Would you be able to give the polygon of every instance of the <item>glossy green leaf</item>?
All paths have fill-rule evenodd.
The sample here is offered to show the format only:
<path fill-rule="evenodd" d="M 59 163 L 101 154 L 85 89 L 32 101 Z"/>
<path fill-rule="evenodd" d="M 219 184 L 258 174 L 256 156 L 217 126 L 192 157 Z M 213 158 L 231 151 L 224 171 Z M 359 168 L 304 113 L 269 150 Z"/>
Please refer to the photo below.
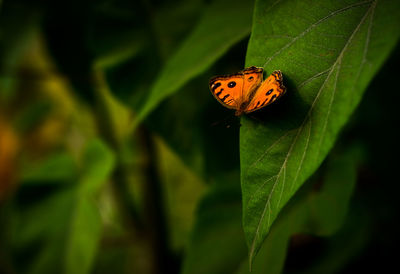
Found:
<path fill-rule="evenodd" d="M 219 0 L 209 6 L 198 24 L 172 57 L 169 59 L 157 78 L 150 92 L 146 102 L 138 114 L 138 121 L 143 119 L 164 99 L 175 92 L 191 79 L 204 71 L 214 62 L 220 57 L 232 46 L 247 36 L 250 32 L 253 6 L 251 2 L 237 0 L 233 1 Z M 205 83 L 204 90 L 208 88 Z"/>
<path fill-rule="evenodd" d="M 273 222 L 282 208 L 304 182 L 319 166 L 333 145 L 340 130 L 347 121 L 359 102 L 366 87 L 396 44 L 400 33 L 399 24 L 399 3 L 395 1 L 332 1 L 328 2 L 294 1 L 256 1 L 253 29 L 247 53 L 246 65 L 263 66 L 268 73 L 278 68 L 283 72 L 285 84 L 288 88 L 287 93 L 279 102 L 256 114 L 258 119 L 244 118 L 242 122 L 240 141 L 243 203 L 243 223 L 251 261 L 254 257 L 268 233 Z M 389 19 L 388 14 L 392 15 L 396 20 Z"/>

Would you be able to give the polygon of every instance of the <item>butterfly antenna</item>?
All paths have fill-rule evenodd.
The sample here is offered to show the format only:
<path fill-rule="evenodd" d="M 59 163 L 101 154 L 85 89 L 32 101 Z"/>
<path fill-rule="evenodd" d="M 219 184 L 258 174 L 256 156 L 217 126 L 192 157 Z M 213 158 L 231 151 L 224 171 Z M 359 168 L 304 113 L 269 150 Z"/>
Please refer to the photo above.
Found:
<path fill-rule="evenodd" d="M 219 120 L 212 123 L 211 126 L 213 127 L 221 124 L 222 123 L 227 124 L 226 122 L 228 121 L 231 116 L 232 115 L 228 115 L 222 119 Z M 230 126 L 231 125 L 226 126 L 229 128 Z"/>
<path fill-rule="evenodd" d="M 230 120 L 231 122 L 232 120 L 235 116 L 231 115 L 228 115 L 222 119 L 215 122 L 210 125 L 212 126 L 216 126 L 222 123 L 223 122 L 225 122 L 225 126 L 226 128 L 230 128 L 231 126 Z M 235 104 L 238 105 L 238 102 L 233 98 L 229 99 L 233 101 L 234 101 Z"/>
<path fill-rule="evenodd" d="M 248 115 L 251 119 L 255 120 L 260 123 L 263 124 L 266 122 L 257 117 L 253 115 Z"/>
<path fill-rule="evenodd" d="M 226 125 L 226 128 L 230 128 L 232 125 L 241 127 L 240 120 L 237 116 L 234 116 L 232 115 L 228 117 Z"/>

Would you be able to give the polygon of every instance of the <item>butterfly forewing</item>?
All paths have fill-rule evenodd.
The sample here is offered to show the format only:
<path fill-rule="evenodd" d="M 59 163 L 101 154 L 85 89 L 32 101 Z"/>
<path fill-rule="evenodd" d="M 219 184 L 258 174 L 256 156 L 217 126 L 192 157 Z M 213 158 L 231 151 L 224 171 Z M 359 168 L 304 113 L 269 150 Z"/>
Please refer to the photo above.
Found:
<path fill-rule="evenodd" d="M 251 98 L 249 98 L 250 102 L 245 109 L 245 113 L 253 112 L 273 102 L 285 93 L 286 89 L 283 84 L 282 73 L 279 71 L 274 71 L 259 87 L 253 94 L 250 94 Z"/>
<path fill-rule="evenodd" d="M 222 104 L 226 107 L 233 109 L 237 109 L 241 103 L 243 91 L 243 73 L 238 73 L 230 75 L 222 76 L 218 76 L 211 79 L 209 83 L 210 90 L 216 99 Z"/>

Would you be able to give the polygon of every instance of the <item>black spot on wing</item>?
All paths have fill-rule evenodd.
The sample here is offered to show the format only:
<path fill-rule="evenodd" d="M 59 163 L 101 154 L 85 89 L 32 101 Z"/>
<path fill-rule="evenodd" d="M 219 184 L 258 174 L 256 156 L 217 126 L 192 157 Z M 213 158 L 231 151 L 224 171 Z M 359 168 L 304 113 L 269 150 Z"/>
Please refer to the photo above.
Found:
<path fill-rule="evenodd" d="M 270 95 L 273 91 L 273 89 L 271 89 L 267 91 L 266 95 Z"/>
<path fill-rule="evenodd" d="M 234 81 L 232 81 L 228 83 L 228 87 L 231 88 L 235 87 L 236 86 L 236 82 Z"/>
<path fill-rule="evenodd" d="M 221 97 L 221 101 L 224 102 L 230 95 L 231 94 L 226 94 L 222 99 Z"/>
<path fill-rule="evenodd" d="M 219 87 L 221 86 L 221 84 L 219 81 L 217 84 L 216 82 L 213 86 L 212 84 L 212 88 L 211 88 L 213 92 Z"/>
<path fill-rule="evenodd" d="M 269 97 L 267 97 L 260 106 L 261 107 L 265 105 L 265 104 L 269 99 Z"/>

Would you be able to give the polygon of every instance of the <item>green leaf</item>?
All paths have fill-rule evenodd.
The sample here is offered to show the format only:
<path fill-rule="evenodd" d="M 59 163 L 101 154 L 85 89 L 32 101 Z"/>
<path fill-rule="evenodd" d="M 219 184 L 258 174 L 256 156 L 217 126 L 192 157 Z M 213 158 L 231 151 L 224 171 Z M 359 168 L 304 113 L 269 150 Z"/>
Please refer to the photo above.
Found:
<path fill-rule="evenodd" d="M 296 204 L 297 207 L 292 207 L 289 212 L 277 220 L 277 222 L 273 225 L 270 233 L 260 248 L 259 255 L 253 263 L 250 271 L 248 258 L 244 256 L 242 264 L 237 273 L 243 274 L 247 273 L 256 274 L 269 273 L 267 274 L 282 273 L 283 268 L 286 257 L 287 249 L 293 231 L 299 227 L 304 221 L 307 216 L 302 204 Z"/>
<path fill-rule="evenodd" d="M 370 213 L 366 213 L 365 209 L 355 208 L 357 209 L 351 208 L 349 214 L 343 227 L 338 232 L 328 239 L 326 241 L 324 250 L 319 255 L 309 268 L 308 266 L 306 273 L 312 274 L 327 273 L 344 273 L 343 268 L 346 268 L 353 258 L 364 252 L 370 240 L 373 236 L 371 232 Z"/>
<path fill-rule="evenodd" d="M 268 233 L 271 226 L 280 211 L 306 179 L 316 170 L 332 147 L 338 134 L 358 104 L 366 87 L 396 44 L 400 33 L 399 24 L 399 3 L 395 1 L 337 1 L 313 3 L 309 1 L 256 1 L 254 22 L 246 59 L 246 65 L 263 66 L 268 73 L 278 68 L 283 72 L 285 83 L 288 87 L 287 94 L 276 104 L 259 113 L 260 119 L 243 118 L 240 139 L 243 205 L 243 223 L 251 262 Z"/>
<path fill-rule="evenodd" d="M 99 140 L 94 140 L 89 143 L 86 149 L 84 157 L 84 168 L 79 187 L 77 200 L 75 204 L 69 229 L 69 239 L 67 243 L 65 261 L 66 270 L 65 273 L 90 273 L 92 262 L 97 251 L 97 247 L 100 239 L 102 226 L 100 213 L 96 203 L 95 196 L 107 180 L 113 169 L 114 163 L 114 157 L 112 151 L 103 143 Z"/>
<path fill-rule="evenodd" d="M 207 82 L 210 77 L 204 76 L 200 76 L 185 86 L 184 90 L 177 96 L 173 96 L 164 101 L 156 110 L 151 113 L 146 121 L 146 125 L 158 135 L 162 137 L 168 145 L 179 155 L 186 166 L 191 168 L 195 173 L 207 181 L 208 179 L 227 172 L 238 171 L 240 166 L 239 157 L 239 129 L 236 117 L 232 116 L 226 122 L 226 111 L 214 98 L 209 91 L 205 92 L 202 84 Z M 236 52 L 231 53 L 227 56 L 234 56 Z M 229 129 L 224 125 L 229 125 Z M 175 111 L 179 108 L 179 112 Z M 174 128 L 173 132 L 170 128 Z"/>
<path fill-rule="evenodd" d="M 200 199 L 204 196 L 205 182 L 199 179 L 187 166 L 186 162 L 184 162 L 159 138 L 155 138 L 156 142 L 160 181 L 164 192 L 164 205 L 166 217 L 168 221 L 169 238 L 170 248 L 173 250 L 181 250 L 188 240 L 188 236 L 192 228 L 192 224 L 194 219 L 194 212 Z"/>
<path fill-rule="evenodd" d="M 309 196 L 308 203 L 309 204 L 308 209 L 313 220 L 310 228 L 313 234 L 320 236 L 328 236 L 334 234 L 342 225 L 345 219 L 351 198 L 355 187 L 356 179 L 356 163 L 360 158 L 361 153 L 359 147 L 353 145 L 353 147 L 347 151 L 345 155 L 333 156 L 334 159 L 329 159 L 325 172 L 323 185 L 319 190 L 314 192 Z"/>
<path fill-rule="evenodd" d="M 220 178 L 207 194 L 201 203 L 198 210 L 197 219 L 184 260 L 182 274 L 207 273 L 234 273 L 236 269 L 240 266 L 241 262 L 246 256 L 246 245 L 241 226 L 241 214 L 240 189 L 237 183 L 239 176 L 237 172 L 235 176 Z"/>
<path fill-rule="evenodd" d="M 87 198 L 80 198 L 74 206 L 74 210 L 69 228 L 69 237 L 66 248 L 65 255 L 65 273 L 77 274 L 82 273 L 90 273 L 93 261 L 98 249 L 98 245 L 101 237 L 102 228 L 101 217 L 97 205 L 94 200 Z"/>
<path fill-rule="evenodd" d="M 171 54 L 175 52 L 177 47 L 199 21 L 199 17 L 202 15 L 206 3 L 200 0 L 175 0 L 175 1 L 164 3 L 160 5 L 156 5 L 157 10 L 154 11 L 152 22 L 155 37 L 154 38 L 157 42 L 158 53 L 162 59 L 164 59 Z M 185 25 L 181 23 L 185 21 Z M 168 24 L 164 23 L 168 21 Z"/>
<path fill-rule="evenodd" d="M 115 159 L 113 153 L 101 140 L 95 139 L 90 142 L 87 147 L 84 154 L 83 165 L 81 177 L 81 190 L 83 194 L 87 194 L 96 193 L 102 186 L 111 172 L 114 166 Z"/>
<path fill-rule="evenodd" d="M 41 162 L 37 163 L 30 163 L 25 165 L 27 166 L 22 168 L 20 180 L 24 185 L 47 184 L 71 182 L 77 177 L 77 170 L 76 165 L 73 158 L 69 154 L 65 153 L 59 153 L 53 155 L 47 159 Z"/>
<path fill-rule="evenodd" d="M 125 8 L 118 2 L 106 3 L 108 7 L 104 7 L 103 13 L 108 14 L 112 10 L 119 10 L 127 18 L 118 18 L 113 11 L 111 18 L 120 24 L 117 28 L 113 25 L 109 30 L 108 39 L 104 40 L 103 26 L 98 32 L 99 36 L 93 42 L 93 49 L 111 44 L 106 52 L 102 51 L 101 58 L 97 64 L 102 66 L 107 65 L 106 75 L 108 85 L 115 96 L 136 112 L 141 109 L 147 97 L 157 75 L 160 71 L 161 65 L 174 53 L 198 22 L 204 10 L 205 4 L 202 0 L 175 0 L 162 3 L 141 2 L 128 4 L 131 10 L 127 13 Z M 110 16 L 105 16 L 102 25 L 110 25 Z M 116 39 L 116 30 L 120 38 Z"/>
<path fill-rule="evenodd" d="M 347 215 L 350 198 L 353 192 L 356 181 L 356 166 L 359 158 L 359 150 L 357 146 L 342 154 L 331 156 L 321 168 L 318 175 L 311 178 L 307 183 L 286 206 L 276 221 L 272 226 L 270 232 L 263 243 L 258 255 L 253 264 L 252 268 L 252 272 L 257 273 L 281 273 L 283 268 L 286 255 L 286 250 L 291 236 L 297 234 L 303 233 L 321 236 L 330 236 L 337 232 L 342 225 Z M 245 264 L 240 273 L 247 273 L 250 264 Z"/>
<path fill-rule="evenodd" d="M 342 224 L 347 214 L 349 201 L 356 181 L 356 165 L 360 157 L 358 149 L 349 149 L 343 154 L 335 154 L 322 166 L 318 175 L 311 178 L 308 182 L 287 205 L 273 225 L 254 262 L 250 273 L 281 273 L 284 265 L 288 244 L 292 235 L 302 233 L 327 236 L 335 233 Z M 233 178 L 224 178 L 217 181 L 203 200 L 198 211 L 198 217 L 184 263 L 184 273 L 249 273 L 249 262 L 245 249 L 245 239 L 238 234 L 241 225 L 239 220 L 241 212 L 240 207 L 240 192 L 239 185 L 235 185 Z"/>
<path fill-rule="evenodd" d="M 146 102 L 138 114 L 138 121 L 142 120 L 164 99 L 175 92 L 187 82 L 204 71 L 221 56 L 232 46 L 244 38 L 250 33 L 251 19 L 253 4 L 246 1 L 234 0 L 236 1 L 218 0 L 209 6 L 198 24 L 193 31 L 182 44 L 175 54 L 170 58 L 161 72 L 150 91 L 149 95 Z"/>
<path fill-rule="evenodd" d="M 32 194 L 42 195 L 42 199 L 38 199 L 25 206 L 23 199 L 15 207 L 12 216 L 12 243 L 16 257 L 28 262 L 17 267 L 25 273 L 90 273 L 94 258 L 98 250 L 98 245 L 101 238 L 102 226 L 101 218 L 97 202 L 97 195 L 110 175 L 114 165 L 114 155 L 100 140 L 93 140 L 87 146 L 84 152 L 80 175 L 64 177 L 58 170 L 62 168 L 59 164 L 64 162 L 69 164 L 69 158 L 65 156 L 54 157 L 47 162 L 44 162 L 44 166 L 38 174 L 45 174 L 44 179 L 50 178 L 54 180 L 58 179 L 63 180 L 71 180 L 68 185 L 58 189 L 45 199 L 40 192 L 42 188 L 33 189 L 38 185 L 25 186 L 25 191 L 33 191 Z M 30 250 L 36 250 L 31 255 Z M 78 183 L 72 184 L 77 179 Z"/>

